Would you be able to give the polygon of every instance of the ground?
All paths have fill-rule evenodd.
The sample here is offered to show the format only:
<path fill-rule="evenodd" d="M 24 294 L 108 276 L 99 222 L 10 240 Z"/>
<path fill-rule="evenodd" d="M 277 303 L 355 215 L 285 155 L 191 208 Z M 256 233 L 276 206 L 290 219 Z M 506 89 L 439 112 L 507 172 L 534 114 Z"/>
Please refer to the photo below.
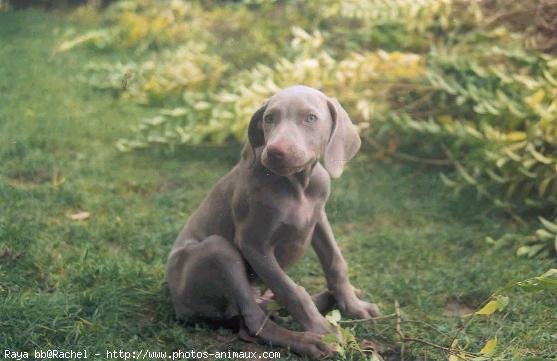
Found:
<path fill-rule="evenodd" d="M 83 49 L 64 56 L 52 54 L 58 34 L 77 25 L 61 15 L 29 12 L 0 13 L 0 253 L 0 350 L 29 351 L 36 349 L 87 349 L 89 353 L 123 350 L 270 350 L 238 341 L 229 330 L 210 330 L 205 324 L 183 326 L 175 321 L 164 282 L 164 263 L 172 243 L 187 218 L 211 187 L 238 159 L 240 146 L 214 147 L 182 147 L 175 152 L 153 151 L 119 153 L 114 145 L 137 119 L 149 114 L 149 109 L 114 99 L 112 95 L 92 90 L 76 79 L 80 68 L 95 56 L 107 59 L 112 55 Z M 405 318 L 421 322 L 402 322 L 403 332 L 445 346 L 461 322 L 453 313 L 470 312 L 492 293 L 509 282 L 535 276 L 555 266 L 555 261 L 517 258 L 513 249 L 495 249 L 484 242 L 485 235 L 499 235 L 510 221 L 471 194 L 452 195 L 439 180 L 438 169 L 394 163 L 379 163 L 364 149 L 339 180 L 333 181 L 333 195 L 326 209 L 348 264 L 353 283 L 363 291 L 364 297 L 378 303 L 385 314 L 392 314 L 397 300 Z M 472 324 L 463 338 L 472 351 L 478 351 L 489 337 L 497 336 L 500 347 L 508 347 L 518 355 L 535 355 L 546 359 L 557 357 L 557 302 L 554 294 L 509 292 L 510 303 L 505 312 Z M 357 338 L 395 342 L 395 319 L 389 317 L 376 323 L 357 323 L 354 330 Z M 290 274 L 313 292 L 325 286 L 315 255 L 311 252 Z M 406 359 L 447 359 L 439 351 L 418 342 L 406 346 Z M 69 216 L 86 210 L 91 215 L 85 220 L 72 220 Z M 283 350 L 283 358 L 299 359 Z M 440 333 L 425 324 L 434 324 Z"/>

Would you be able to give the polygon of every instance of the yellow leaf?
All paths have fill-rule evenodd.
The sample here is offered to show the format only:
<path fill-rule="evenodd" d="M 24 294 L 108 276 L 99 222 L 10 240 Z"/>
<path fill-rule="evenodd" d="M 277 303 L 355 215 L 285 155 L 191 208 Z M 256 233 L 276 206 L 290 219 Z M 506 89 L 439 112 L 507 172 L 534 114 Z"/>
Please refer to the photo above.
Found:
<path fill-rule="evenodd" d="M 341 315 L 339 311 L 335 309 L 326 315 L 326 319 L 332 324 L 336 326 L 338 326 L 338 321 L 342 320 L 341 319 Z"/>
<path fill-rule="evenodd" d="M 487 341 L 487 342 L 482 349 L 481 348 L 480 354 L 484 355 L 487 354 L 491 354 L 495 349 L 497 345 L 497 340 L 498 339 L 494 338 Z"/>
<path fill-rule="evenodd" d="M 525 132 L 519 131 L 513 131 L 505 134 L 505 138 L 510 141 L 521 141 L 527 138 L 527 134 Z"/>
<path fill-rule="evenodd" d="M 475 312 L 475 314 L 482 315 L 490 315 L 494 313 L 498 308 L 498 304 L 496 300 L 491 300 L 493 301 L 490 301 L 483 307 L 479 310 Z"/>
<path fill-rule="evenodd" d="M 540 89 L 533 94 L 525 99 L 526 103 L 532 108 L 536 107 L 541 103 L 545 96 L 545 93 L 543 89 Z"/>
<path fill-rule="evenodd" d="M 457 351 L 458 353 L 458 344 L 459 340 L 455 338 L 450 347 L 450 352 L 449 356 L 448 361 L 459 361 L 459 357 L 456 354 Z"/>

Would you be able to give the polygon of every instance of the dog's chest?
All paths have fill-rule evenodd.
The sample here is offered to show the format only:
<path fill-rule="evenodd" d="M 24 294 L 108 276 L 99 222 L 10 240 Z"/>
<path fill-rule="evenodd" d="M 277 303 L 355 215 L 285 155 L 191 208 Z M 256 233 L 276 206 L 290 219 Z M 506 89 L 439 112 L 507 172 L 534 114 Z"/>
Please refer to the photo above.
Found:
<path fill-rule="evenodd" d="M 315 209 L 315 201 L 305 195 L 295 199 L 287 199 L 280 203 L 274 213 L 277 215 L 279 227 L 283 227 L 285 229 L 295 233 L 299 232 L 304 233 L 308 228 L 312 228 L 312 224 L 314 219 Z"/>
<path fill-rule="evenodd" d="M 315 201 L 307 197 L 302 197 L 299 199 L 289 200 L 285 201 L 281 208 L 275 212 L 277 216 L 270 239 L 275 249 L 275 254 L 279 263 L 283 268 L 287 268 L 303 256 L 310 242 L 312 233 L 315 226 L 316 219 L 315 215 L 316 205 Z"/>
<path fill-rule="evenodd" d="M 257 184 L 247 188 L 246 193 L 239 193 L 235 199 L 234 206 L 235 225 L 238 233 L 236 242 L 241 243 L 245 241 L 250 242 L 265 243 L 263 247 L 274 248 L 277 260 L 282 267 L 286 268 L 302 257 L 310 242 L 315 225 L 326 200 L 327 193 L 325 187 L 316 187 L 311 185 L 305 189 L 298 191 L 285 182 Z"/>

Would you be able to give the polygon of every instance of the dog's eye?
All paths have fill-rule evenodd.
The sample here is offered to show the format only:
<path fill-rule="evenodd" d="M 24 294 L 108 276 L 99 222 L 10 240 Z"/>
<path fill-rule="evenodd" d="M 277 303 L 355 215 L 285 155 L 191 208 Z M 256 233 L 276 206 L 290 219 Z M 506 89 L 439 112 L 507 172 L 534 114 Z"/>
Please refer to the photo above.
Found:
<path fill-rule="evenodd" d="M 314 123 L 318 119 L 316 115 L 314 114 L 308 114 L 305 120 L 306 120 L 306 122 L 310 123 Z"/>
<path fill-rule="evenodd" d="M 264 122 L 268 123 L 272 123 L 274 122 L 274 118 L 272 114 L 266 114 L 264 118 Z"/>

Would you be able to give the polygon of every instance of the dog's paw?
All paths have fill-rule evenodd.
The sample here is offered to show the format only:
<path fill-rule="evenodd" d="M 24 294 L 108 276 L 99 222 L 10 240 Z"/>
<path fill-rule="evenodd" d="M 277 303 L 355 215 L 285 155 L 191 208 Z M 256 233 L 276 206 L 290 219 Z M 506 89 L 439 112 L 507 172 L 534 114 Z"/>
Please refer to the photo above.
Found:
<path fill-rule="evenodd" d="M 366 302 L 356 298 L 345 303 L 341 306 L 341 311 L 349 317 L 355 319 L 368 319 L 378 317 L 382 315 L 377 304 L 373 303 Z"/>
<path fill-rule="evenodd" d="M 334 356 L 336 352 L 333 346 L 328 344 L 323 341 L 323 336 L 316 333 L 310 332 L 302 332 L 298 343 L 296 352 L 300 354 L 304 354 L 314 359 L 321 359 Z"/>

